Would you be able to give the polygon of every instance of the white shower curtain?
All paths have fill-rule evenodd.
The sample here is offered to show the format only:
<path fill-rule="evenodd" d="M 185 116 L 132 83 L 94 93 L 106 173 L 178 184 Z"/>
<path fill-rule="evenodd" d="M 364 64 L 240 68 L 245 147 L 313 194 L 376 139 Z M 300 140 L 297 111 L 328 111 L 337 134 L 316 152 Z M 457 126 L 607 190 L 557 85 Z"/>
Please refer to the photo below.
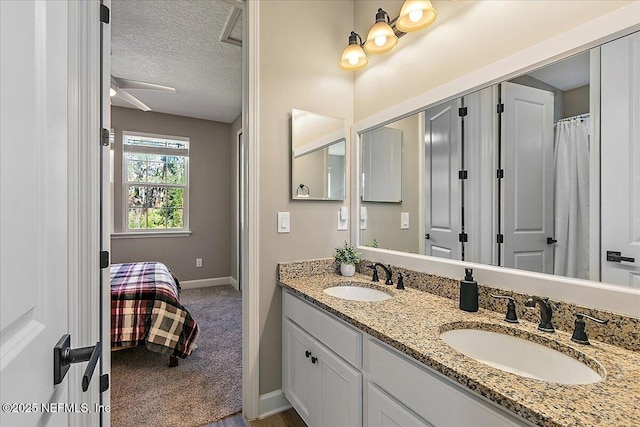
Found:
<path fill-rule="evenodd" d="M 558 121 L 556 127 L 554 152 L 555 166 L 555 237 L 557 241 L 555 247 L 554 274 L 571 277 L 589 279 L 589 152 L 588 119 L 582 118 L 572 118 Z"/>

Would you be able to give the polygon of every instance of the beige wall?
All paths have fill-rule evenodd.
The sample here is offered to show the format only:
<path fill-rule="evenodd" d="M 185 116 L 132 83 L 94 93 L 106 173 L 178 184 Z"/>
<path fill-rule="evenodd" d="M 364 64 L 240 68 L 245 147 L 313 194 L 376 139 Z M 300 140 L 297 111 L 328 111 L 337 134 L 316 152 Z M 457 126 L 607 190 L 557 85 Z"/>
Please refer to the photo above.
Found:
<path fill-rule="evenodd" d="M 375 238 L 381 248 L 413 253 L 420 253 L 420 238 L 419 227 L 421 219 L 419 211 L 420 199 L 420 173 L 419 169 L 420 149 L 420 127 L 421 121 L 418 113 L 407 118 L 391 123 L 387 127 L 403 130 L 402 185 L 402 203 L 388 203 L 362 202 L 362 206 L 367 206 L 367 229 L 360 232 L 362 245 L 371 245 Z M 401 212 L 409 212 L 409 229 L 401 229 Z"/>
<path fill-rule="evenodd" d="M 348 123 L 352 123 L 353 79 L 351 73 L 340 70 L 337 64 L 353 25 L 353 3 L 349 1 L 319 1 L 289 0 L 285 1 L 265 1 L 260 3 L 259 124 L 258 136 L 259 144 L 260 203 L 259 216 L 260 229 L 259 284 L 260 349 L 259 366 L 261 395 L 281 388 L 281 335 L 281 291 L 276 282 L 276 262 L 332 256 L 335 248 L 349 238 L 349 231 L 337 231 L 337 213 L 341 205 L 349 206 L 349 201 L 292 201 L 290 185 L 290 115 L 293 108 L 347 119 Z M 277 211 L 289 211 L 291 215 L 291 232 L 287 234 L 276 234 Z"/>
<path fill-rule="evenodd" d="M 365 39 L 378 7 L 384 7 L 394 18 L 400 10 L 402 0 L 261 1 L 260 10 L 259 116 L 260 214 L 259 256 L 260 394 L 267 393 L 281 388 L 281 292 L 276 283 L 276 263 L 282 261 L 330 256 L 336 246 L 349 239 L 349 233 L 336 231 L 336 213 L 342 202 L 291 201 L 289 183 L 290 154 L 289 127 L 290 109 L 296 108 L 328 115 L 345 117 L 350 123 L 363 119 L 535 44 L 629 3 L 629 1 L 432 1 L 439 12 L 439 19 L 434 27 L 421 33 L 406 35 L 391 54 L 370 56 L 369 67 L 356 73 L 343 72 L 336 66 L 351 30 L 358 31 Z M 278 211 L 291 211 L 291 234 L 276 234 L 276 215 Z"/>
<path fill-rule="evenodd" d="M 230 266 L 231 275 L 235 280 L 239 280 L 238 261 L 238 221 L 239 215 L 238 211 L 239 195 L 239 153 L 238 132 L 242 127 L 242 115 L 239 115 L 231 124 L 230 128 L 231 158 L 231 193 L 232 197 L 231 210 L 231 243 Z"/>
<path fill-rule="evenodd" d="M 630 3 L 629 1 L 580 1 L 568 0 L 546 1 L 445 1 L 433 0 L 433 4 L 440 14 L 434 26 L 420 32 L 407 35 L 400 39 L 398 46 L 391 53 L 380 55 L 369 55 L 369 66 L 355 74 L 354 117 L 356 122 L 445 83 L 460 77 L 535 44 Z M 382 7 L 393 17 L 397 16 L 403 2 L 399 0 L 356 0 L 355 5 L 355 30 L 365 39 L 368 30 L 373 23 L 377 8 Z"/>
<path fill-rule="evenodd" d="M 112 127 L 115 133 L 115 160 L 114 205 L 115 233 L 120 232 L 123 226 L 122 163 L 122 132 L 126 130 L 164 135 L 190 137 L 189 223 L 192 234 L 187 237 L 121 238 L 111 239 L 112 259 L 113 263 L 155 260 L 165 263 L 181 281 L 230 276 L 231 218 L 231 170 L 230 161 L 229 124 L 118 107 L 112 107 Z M 203 267 L 195 268 L 195 258 L 203 258 Z"/>
<path fill-rule="evenodd" d="M 581 87 L 576 88 L 563 92 L 562 102 L 563 100 L 563 117 L 570 117 L 582 114 L 589 113 L 590 85 L 586 85 Z"/>

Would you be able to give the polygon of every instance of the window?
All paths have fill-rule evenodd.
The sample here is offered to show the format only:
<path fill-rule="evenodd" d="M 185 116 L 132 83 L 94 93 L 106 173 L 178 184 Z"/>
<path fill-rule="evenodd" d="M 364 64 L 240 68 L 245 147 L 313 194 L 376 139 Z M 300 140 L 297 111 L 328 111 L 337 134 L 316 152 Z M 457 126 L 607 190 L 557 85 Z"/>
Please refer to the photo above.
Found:
<path fill-rule="evenodd" d="M 123 136 L 123 174 L 125 206 L 124 231 L 147 231 L 188 230 L 188 191 L 189 139 L 185 138 L 133 133 L 124 131 Z"/>

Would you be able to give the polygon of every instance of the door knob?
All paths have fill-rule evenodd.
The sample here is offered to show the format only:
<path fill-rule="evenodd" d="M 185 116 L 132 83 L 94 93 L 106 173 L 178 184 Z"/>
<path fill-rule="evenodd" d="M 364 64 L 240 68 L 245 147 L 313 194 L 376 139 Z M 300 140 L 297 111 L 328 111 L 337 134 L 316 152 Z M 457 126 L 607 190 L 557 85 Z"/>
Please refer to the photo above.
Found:
<path fill-rule="evenodd" d="M 97 362 L 101 355 L 101 342 L 97 342 L 96 345 L 74 349 L 70 349 L 70 334 L 63 335 L 54 348 L 54 385 L 60 384 L 63 380 L 70 367 L 71 364 L 89 361 L 82 378 L 82 385 L 83 393 L 87 391 L 97 364 Z M 101 383 L 101 392 L 103 387 Z"/>
<path fill-rule="evenodd" d="M 635 262 L 635 258 L 629 257 L 625 257 L 621 255 L 621 252 L 617 251 L 607 251 L 606 253 L 607 257 L 607 261 L 613 262 L 617 262 L 619 263 L 623 261 L 626 262 L 633 263 Z"/>
<path fill-rule="evenodd" d="M 552 237 L 547 237 L 547 244 L 552 244 L 557 243 L 557 240 Z"/>
<path fill-rule="evenodd" d="M 426 235 L 425 233 L 425 239 L 428 240 L 430 239 L 430 236 L 428 232 Z"/>

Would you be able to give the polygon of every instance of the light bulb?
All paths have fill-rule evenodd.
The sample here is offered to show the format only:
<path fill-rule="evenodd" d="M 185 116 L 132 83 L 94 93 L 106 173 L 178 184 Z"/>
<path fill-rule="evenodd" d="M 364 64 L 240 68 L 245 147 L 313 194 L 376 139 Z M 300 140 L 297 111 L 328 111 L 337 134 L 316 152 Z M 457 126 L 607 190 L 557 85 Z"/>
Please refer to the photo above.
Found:
<path fill-rule="evenodd" d="M 348 58 L 349 64 L 354 65 L 356 65 L 359 61 L 359 59 L 357 55 L 350 55 Z"/>
<path fill-rule="evenodd" d="M 374 41 L 377 46 L 382 46 L 386 44 L 387 38 L 386 36 L 382 35 L 383 36 L 378 36 L 374 38 Z"/>
<path fill-rule="evenodd" d="M 110 89 L 110 97 L 112 97 L 116 95 L 117 91 L 112 87 Z"/>
<path fill-rule="evenodd" d="M 423 14 L 423 13 L 422 9 L 416 9 L 418 10 L 414 10 L 409 13 L 409 18 L 411 22 L 417 22 L 422 18 Z"/>

